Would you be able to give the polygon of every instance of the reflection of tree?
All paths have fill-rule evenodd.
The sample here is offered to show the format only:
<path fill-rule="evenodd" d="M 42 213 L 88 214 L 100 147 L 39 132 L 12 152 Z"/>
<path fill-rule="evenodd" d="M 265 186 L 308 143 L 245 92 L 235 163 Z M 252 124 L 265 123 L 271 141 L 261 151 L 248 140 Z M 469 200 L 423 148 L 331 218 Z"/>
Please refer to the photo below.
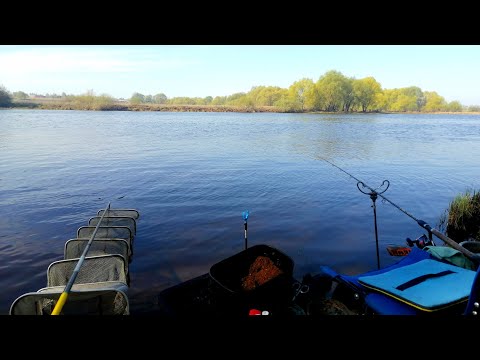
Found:
<path fill-rule="evenodd" d="M 300 154 L 304 154 L 311 158 L 326 158 L 337 159 L 339 158 L 350 159 L 356 158 L 361 159 L 369 158 L 377 138 L 375 134 L 375 127 L 378 122 L 375 114 L 367 115 L 339 115 L 341 114 L 303 115 L 297 114 L 291 116 L 302 124 L 300 130 L 296 132 L 290 132 L 290 142 L 295 153 Z"/>

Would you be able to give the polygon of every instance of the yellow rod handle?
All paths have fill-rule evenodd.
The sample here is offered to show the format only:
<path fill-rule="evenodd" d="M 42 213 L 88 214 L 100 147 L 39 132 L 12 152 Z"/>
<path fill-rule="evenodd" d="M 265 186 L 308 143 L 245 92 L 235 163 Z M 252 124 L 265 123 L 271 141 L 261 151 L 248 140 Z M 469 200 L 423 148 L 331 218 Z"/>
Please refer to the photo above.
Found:
<path fill-rule="evenodd" d="M 60 297 L 51 315 L 59 315 L 67 299 L 68 295 L 68 293 L 67 292 L 63 292 Z"/>

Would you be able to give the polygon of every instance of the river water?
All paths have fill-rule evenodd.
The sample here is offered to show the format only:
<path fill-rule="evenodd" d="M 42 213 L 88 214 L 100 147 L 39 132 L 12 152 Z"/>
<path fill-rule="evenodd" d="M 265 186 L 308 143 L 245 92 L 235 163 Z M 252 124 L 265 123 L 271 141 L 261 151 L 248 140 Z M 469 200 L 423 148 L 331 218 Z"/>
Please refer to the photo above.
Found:
<path fill-rule="evenodd" d="M 469 189 L 480 187 L 480 115 L 351 114 L 197 113 L 0 110 L 0 314 L 8 314 L 11 303 L 20 295 L 46 286 L 46 270 L 51 262 L 62 259 L 65 240 L 76 237 L 76 230 L 110 202 L 113 208 L 134 208 L 140 212 L 130 268 L 131 285 L 129 291 L 131 313 L 145 313 L 156 309 L 157 294 L 164 289 L 207 272 L 214 263 L 244 249 L 242 210 L 249 210 L 248 245 L 263 244 L 277 247 L 293 259 L 295 277 L 316 272 L 319 266 L 328 265 L 342 273 L 353 274 L 377 268 L 372 205 L 370 198 L 358 191 L 355 180 L 323 160 L 329 160 L 375 189 L 386 179 L 392 183 L 384 196 L 415 216 L 436 227 L 442 214 L 455 196 Z M 404 245 L 406 237 L 415 238 L 424 232 L 414 221 L 380 198 L 376 203 L 381 267 L 399 261 L 385 250 L 388 245 Z"/>

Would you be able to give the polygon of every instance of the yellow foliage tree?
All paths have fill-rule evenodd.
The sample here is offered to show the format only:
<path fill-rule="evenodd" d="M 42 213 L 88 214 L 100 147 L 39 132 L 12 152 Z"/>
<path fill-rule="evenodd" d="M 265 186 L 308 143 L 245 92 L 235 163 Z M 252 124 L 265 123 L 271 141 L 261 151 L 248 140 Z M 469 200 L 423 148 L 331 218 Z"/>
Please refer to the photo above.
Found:
<path fill-rule="evenodd" d="M 362 111 L 366 112 L 369 107 L 374 103 L 377 96 L 381 91 L 381 85 L 372 77 L 366 77 L 366 78 L 355 80 L 353 80 L 353 90 L 356 102 L 362 107 Z"/>

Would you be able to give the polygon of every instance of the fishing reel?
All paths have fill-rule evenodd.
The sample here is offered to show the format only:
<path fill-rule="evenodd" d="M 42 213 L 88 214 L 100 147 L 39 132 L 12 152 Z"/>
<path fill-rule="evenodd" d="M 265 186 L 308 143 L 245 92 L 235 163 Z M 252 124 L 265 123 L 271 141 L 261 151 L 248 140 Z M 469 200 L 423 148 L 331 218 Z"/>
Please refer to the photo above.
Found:
<path fill-rule="evenodd" d="M 421 236 L 414 240 L 412 240 L 409 238 L 406 239 L 407 245 L 410 247 L 416 246 L 421 249 L 422 249 L 426 246 L 434 246 L 433 240 L 428 238 L 425 234 L 422 234 Z"/>

